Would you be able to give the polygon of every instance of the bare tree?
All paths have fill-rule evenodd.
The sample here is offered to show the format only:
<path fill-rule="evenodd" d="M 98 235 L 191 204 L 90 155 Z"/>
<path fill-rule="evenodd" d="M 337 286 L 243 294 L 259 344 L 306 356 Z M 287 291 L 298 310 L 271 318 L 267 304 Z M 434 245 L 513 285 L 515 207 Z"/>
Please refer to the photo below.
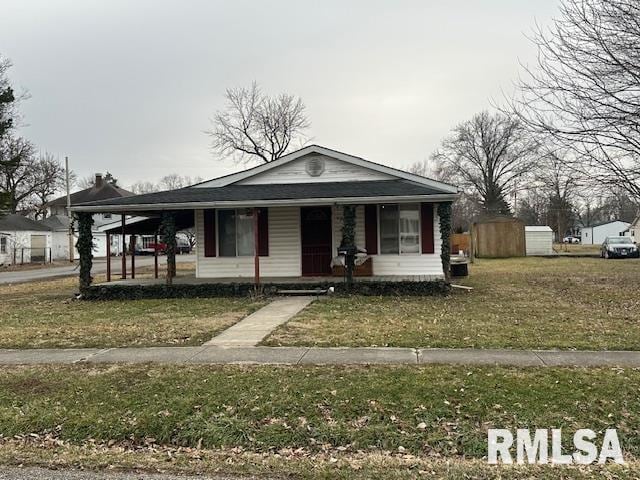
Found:
<path fill-rule="evenodd" d="M 240 163 L 255 160 L 267 163 L 277 159 L 288 152 L 295 140 L 304 141 L 305 137 L 304 132 L 310 125 L 305 110 L 305 106 L 300 98 L 285 93 L 272 97 L 264 94 L 255 81 L 249 88 L 227 89 L 226 94 L 226 108 L 217 112 L 212 120 L 212 129 L 207 132 L 213 140 L 211 144 L 215 153 L 223 157 L 231 157 Z"/>
<path fill-rule="evenodd" d="M 509 104 L 520 120 L 536 132 L 553 137 L 556 142 L 575 150 L 575 161 L 570 165 L 577 171 L 588 174 L 597 180 L 600 184 L 624 188 L 633 197 L 640 198 L 640 51 L 640 3 L 628 0 L 564 0 L 561 7 L 561 15 L 549 30 L 538 29 L 533 39 L 538 48 L 537 68 L 526 68 L 516 96 Z"/>
<path fill-rule="evenodd" d="M 467 189 L 468 193 L 475 194 L 480 200 L 484 212 L 491 214 L 509 214 L 510 208 L 507 199 L 519 179 L 530 172 L 538 157 L 538 142 L 529 135 L 518 120 L 501 113 L 493 114 L 485 111 L 475 115 L 472 119 L 456 126 L 451 136 L 443 141 L 441 148 L 432 155 L 432 159 L 453 182 Z"/>
<path fill-rule="evenodd" d="M 32 171 L 33 179 L 33 185 L 31 197 L 24 200 L 30 205 L 26 208 L 31 211 L 36 219 L 46 217 L 47 213 L 47 204 L 55 193 L 64 189 L 65 185 L 65 170 L 60 161 L 52 154 L 45 152 L 33 163 Z"/>
<path fill-rule="evenodd" d="M 159 187 L 152 182 L 148 181 L 138 181 L 130 186 L 129 189 L 132 193 L 136 194 L 140 194 L 151 193 L 159 191 Z"/>
<path fill-rule="evenodd" d="M 158 188 L 161 190 L 170 190 L 188 187 L 194 184 L 202 181 L 202 177 L 197 177 L 193 178 L 189 176 L 182 176 L 176 173 L 172 173 L 161 178 L 158 184 Z"/>
<path fill-rule="evenodd" d="M 8 138 L 0 143 L 0 190 L 7 193 L 9 201 L 8 210 L 14 214 L 20 209 L 28 210 L 40 201 L 33 199 L 42 198 L 47 199 L 61 187 L 64 177 L 64 170 L 58 161 L 51 156 L 36 157 L 34 145 L 22 138 Z M 37 209 L 41 210 L 42 204 Z"/>

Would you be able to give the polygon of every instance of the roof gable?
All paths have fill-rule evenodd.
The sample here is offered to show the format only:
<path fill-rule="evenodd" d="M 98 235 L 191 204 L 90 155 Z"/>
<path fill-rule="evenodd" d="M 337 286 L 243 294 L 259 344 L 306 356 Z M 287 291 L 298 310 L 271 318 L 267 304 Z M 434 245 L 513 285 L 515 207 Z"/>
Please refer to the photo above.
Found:
<path fill-rule="evenodd" d="M 280 183 L 318 183 L 322 182 L 396 180 L 400 179 L 407 180 L 435 189 L 443 193 L 457 193 L 457 187 L 424 177 L 373 162 L 357 157 L 316 145 L 311 145 L 284 156 L 272 162 L 233 174 L 200 183 L 189 188 L 210 188 L 221 187 L 234 184 L 242 185 Z M 323 172 L 317 176 L 310 174 L 308 162 L 312 159 L 318 159 Z"/>

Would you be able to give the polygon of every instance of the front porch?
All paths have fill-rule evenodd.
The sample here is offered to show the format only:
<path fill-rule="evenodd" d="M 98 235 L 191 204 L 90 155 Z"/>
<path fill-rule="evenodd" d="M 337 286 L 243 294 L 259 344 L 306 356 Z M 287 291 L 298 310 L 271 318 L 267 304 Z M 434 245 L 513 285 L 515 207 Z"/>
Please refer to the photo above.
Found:
<path fill-rule="evenodd" d="M 316 285 L 321 284 L 329 286 L 346 283 L 343 277 L 312 276 L 296 277 L 291 277 L 261 277 L 260 281 L 263 286 L 288 284 L 295 285 Z M 199 278 L 194 275 L 173 277 L 173 285 L 220 285 L 249 284 L 255 286 L 254 279 L 250 277 Z M 374 282 L 381 283 L 406 282 L 429 282 L 443 279 L 440 277 L 425 275 L 390 275 L 386 276 L 370 276 L 354 277 L 353 283 L 370 283 Z M 127 279 L 113 280 L 109 282 L 96 284 L 95 287 L 141 286 L 164 285 L 167 281 L 163 278 L 129 278 Z"/>

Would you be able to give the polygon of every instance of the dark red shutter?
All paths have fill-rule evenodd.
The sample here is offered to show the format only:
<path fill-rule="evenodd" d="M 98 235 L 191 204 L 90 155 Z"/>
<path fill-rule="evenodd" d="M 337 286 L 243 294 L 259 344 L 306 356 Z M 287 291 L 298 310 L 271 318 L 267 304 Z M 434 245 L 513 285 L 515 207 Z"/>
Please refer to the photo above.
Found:
<path fill-rule="evenodd" d="M 434 253 L 434 220 L 433 203 L 421 203 L 421 225 L 422 247 L 422 254 L 430 254 Z"/>
<path fill-rule="evenodd" d="M 260 208 L 258 216 L 258 240 L 259 244 L 258 253 L 259 256 L 269 256 L 269 245 L 268 222 L 268 208 Z"/>
<path fill-rule="evenodd" d="M 377 205 L 365 205 L 365 249 L 370 256 L 378 253 L 377 216 Z"/>
<path fill-rule="evenodd" d="M 208 209 L 204 211 L 204 251 L 205 257 L 216 257 L 216 242 L 215 213 L 215 209 Z"/>

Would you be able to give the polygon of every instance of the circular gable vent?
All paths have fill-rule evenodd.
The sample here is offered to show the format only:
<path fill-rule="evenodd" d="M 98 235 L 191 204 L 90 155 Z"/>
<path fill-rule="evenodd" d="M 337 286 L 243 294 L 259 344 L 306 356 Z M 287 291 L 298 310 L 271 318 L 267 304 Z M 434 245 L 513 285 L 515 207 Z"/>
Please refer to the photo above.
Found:
<path fill-rule="evenodd" d="M 323 157 L 310 157 L 306 162 L 305 168 L 307 173 L 313 177 L 318 177 L 324 172 L 325 168 L 325 163 Z"/>

